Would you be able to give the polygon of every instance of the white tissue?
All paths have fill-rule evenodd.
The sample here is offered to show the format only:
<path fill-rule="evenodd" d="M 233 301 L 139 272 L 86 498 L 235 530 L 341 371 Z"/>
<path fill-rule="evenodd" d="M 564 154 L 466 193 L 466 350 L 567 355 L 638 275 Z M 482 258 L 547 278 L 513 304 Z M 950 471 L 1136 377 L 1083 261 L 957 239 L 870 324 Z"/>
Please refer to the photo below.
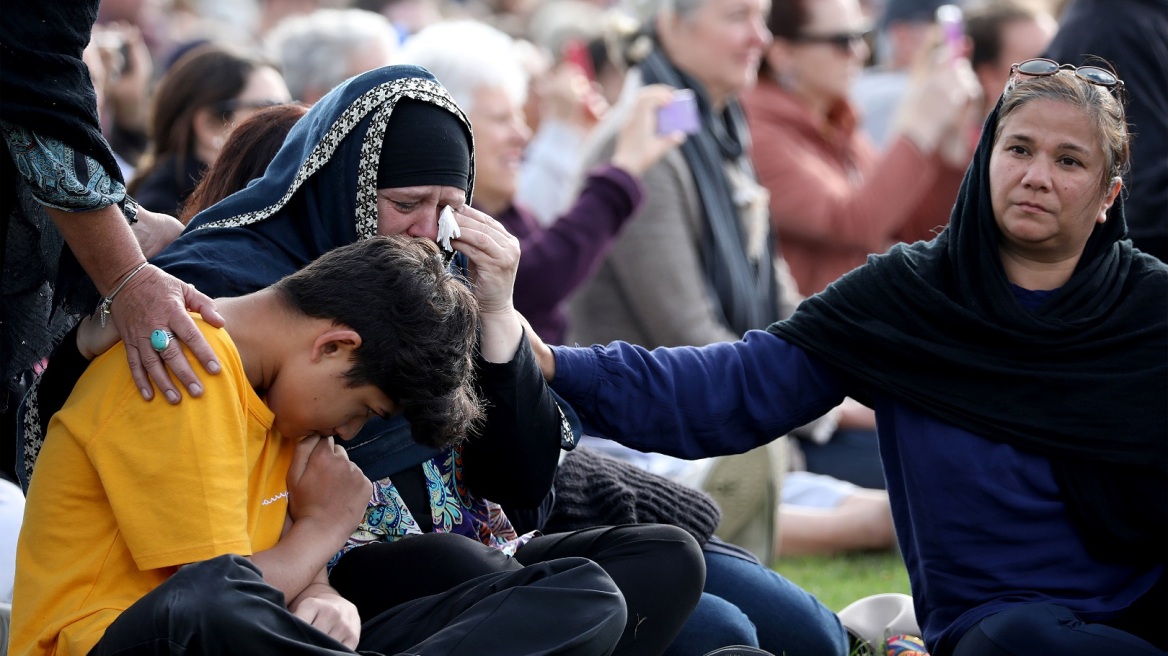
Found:
<path fill-rule="evenodd" d="M 437 241 L 445 251 L 453 251 L 450 241 L 451 238 L 456 238 L 460 237 L 460 229 L 454 217 L 453 209 L 448 205 L 442 209 L 438 222 L 438 228 Z"/>

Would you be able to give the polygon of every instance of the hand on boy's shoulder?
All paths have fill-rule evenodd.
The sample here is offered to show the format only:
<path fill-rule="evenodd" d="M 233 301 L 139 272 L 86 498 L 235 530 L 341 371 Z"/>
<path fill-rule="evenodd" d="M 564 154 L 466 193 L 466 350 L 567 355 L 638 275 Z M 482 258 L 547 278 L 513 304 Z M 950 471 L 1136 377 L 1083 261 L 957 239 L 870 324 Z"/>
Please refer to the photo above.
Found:
<path fill-rule="evenodd" d="M 346 538 L 357 525 L 363 516 L 372 492 L 372 485 L 357 465 L 349 460 L 346 451 L 331 438 L 307 437 L 298 442 L 287 476 L 289 495 L 289 512 L 294 522 L 309 520 L 334 528 Z"/>
<path fill-rule="evenodd" d="M 114 346 L 95 358 L 85 370 L 75 386 L 68 403 L 83 397 L 92 397 L 99 392 L 106 397 L 109 403 L 120 404 L 126 402 L 125 395 L 132 393 L 139 397 L 139 402 L 159 412 L 163 406 L 171 406 L 162 399 L 145 400 L 126 365 L 126 345 L 119 340 Z M 221 365 L 221 375 L 204 378 L 205 382 L 213 388 L 232 389 L 231 398 L 240 398 L 244 395 L 255 395 L 247 381 L 239 353 L 230 336 L 224 329 L 211 326 L 195 315 L 194 322 L 215 353 Z M 194 355 L 177 340 L 171 339 L 167 349 L 182 349 L 183 354 L 193 367 L 198 364 Z M 172 408 L 181 408 L 183 404 L 176 404 Z"/>

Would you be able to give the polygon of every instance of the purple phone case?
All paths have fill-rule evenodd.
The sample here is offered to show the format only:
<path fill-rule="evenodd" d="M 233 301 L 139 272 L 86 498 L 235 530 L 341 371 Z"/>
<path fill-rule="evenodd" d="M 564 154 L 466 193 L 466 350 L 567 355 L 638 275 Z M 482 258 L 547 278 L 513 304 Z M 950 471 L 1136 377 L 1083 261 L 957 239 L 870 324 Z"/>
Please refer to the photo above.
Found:
<path fill-rule="evenodd" d="M 692 92 L 688 90 L 677 91 L 672 102 L 658 109 L 657 120 L 657 134 L 668 134 L 680 131 L 686 134 L 693 134 L 699 131 L 701 126 L 696 99 Z"/>

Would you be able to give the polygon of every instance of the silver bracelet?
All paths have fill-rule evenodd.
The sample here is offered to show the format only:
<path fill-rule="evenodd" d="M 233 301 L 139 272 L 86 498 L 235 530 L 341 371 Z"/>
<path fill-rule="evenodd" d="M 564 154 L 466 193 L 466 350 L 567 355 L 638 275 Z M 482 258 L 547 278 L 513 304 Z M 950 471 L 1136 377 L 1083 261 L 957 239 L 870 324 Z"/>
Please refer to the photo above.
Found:
<path fill-rule="evenodd" d="M 103 297 L 99 303 L 98 308 L 99 321 L 102 328 L 106 326 L 107 317 L 112 311 L 112 303 L 115 297 L 128 282 L 140 271 L 149 264 L 147 262 L 143 262 L 134 269 L 113 291 L 110 295 Z"/>

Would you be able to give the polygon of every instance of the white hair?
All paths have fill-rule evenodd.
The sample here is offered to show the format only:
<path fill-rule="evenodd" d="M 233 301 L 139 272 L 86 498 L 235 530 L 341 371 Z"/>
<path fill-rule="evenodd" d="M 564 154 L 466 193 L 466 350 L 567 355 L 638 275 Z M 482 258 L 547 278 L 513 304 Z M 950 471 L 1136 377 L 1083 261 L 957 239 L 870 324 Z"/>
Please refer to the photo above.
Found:
<path fill-rule="evenodd" d="M 671 13 L 681 18 L 687 17 L 708 0 L 624 0 L 620 5 L 625 12 L 633 17 L 643 26 L 652 26 L 657 16 L 667 13 Z"/>
<path fill-rule="evenodd" d="M 279 64 L 292 96 L 297 100 L 304 100 L 311 89 L 322 95 L 347 79 L 352 74 L 351 63 L 356 55 L 377 42 L 383 43 L 387 52 L 393 53 L 397 46 L 396 34 L 393 27 L 382 14 L 359 9 L 319 9 L 307 14 L 292 16 L 283 20 L 273 28 L 265 39 L 265 49 L 270 57 Z"/>
<path fill-rule="evenodd" d="M 430 71 L 447 90 L 461 108 L 468 113 L 472 110 L 473 96 L 479 88 L 501 88 L 518 104 L 522 104 L 527 96 L 528 76 L 522 65 L 517 42 L 504 33 L 486 24 L 472 20 L 454 20 L 436 23 L 426 27 L 406 40 L 398 52 L 395 63 L 420 65 Z"/>

